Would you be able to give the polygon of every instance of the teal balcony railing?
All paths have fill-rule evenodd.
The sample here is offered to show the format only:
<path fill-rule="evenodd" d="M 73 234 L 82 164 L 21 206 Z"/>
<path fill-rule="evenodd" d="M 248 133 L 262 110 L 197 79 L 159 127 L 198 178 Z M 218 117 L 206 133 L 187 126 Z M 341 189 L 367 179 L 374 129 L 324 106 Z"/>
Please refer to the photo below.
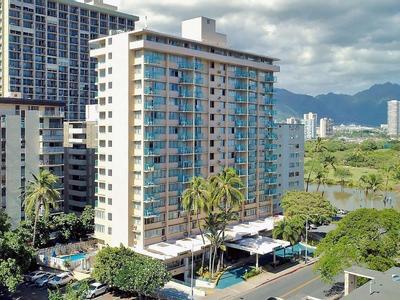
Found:
<path fill-rule="evenodd" d="M 269 173 L 273 173 L 276 172 L 277 168 L 277 166 L 273 165 L 274 166 L 267 167 L 266 166 L 265 171 Z"/>
<path fill-rule="evenodd" d="M 203 110 L 203 109 L 202 105 L 198 104 L 196 105 L 195 106 L 195 111 L 198 112 L 202 112 Z"/>
<path fill-rule="evenodd" d="M 186 104 L 180 104 L 178 108 L 179 111 L 188 112 L 192 111 L 193 110 L 193 106 Z"/>
<path fill-rule="evenodd" d="M 236 135 L 235 133 L 235 138 L 240 140 L 241 139 L 246 139 L 247 137 L 247 135 L 246 134 L 238 133 Z"/>
<path fill-rule="evenodd" d="M 277 77 L 269 74 L 266 74 L 264 78 L 264 81 L 269 82 L 277 82 Z"/>
<path fill-rule="evenodd" d="M 152 207 L 148 207 L 150 208 L 145 208 L 143 213 L 144 217 L 155 217 L 159 215 L 159 212 L 157 211 L 158 210 Z"/>
<path fill-rule="evenodd" d="M 181 118 L 179 120 L 179 125 L 184 126 L 188 126 L 192 125 L 192 121 L 193 122 L 191 119 Z"/>
<path fill-rule="evenodd" d="M 203 123 L 202 119 L 200 117 L 196 117 L 195 120 L 195 125 L 202 125 Z"/>
<path fill-rule="evenodd" d="M 277 159 L 277 155 L 275 154 L 271 155 L 266 155 L 265 158 L 266 161 L 276 161 Z"/>
<path fill-rule="evenodd" d="M 144 151 L 144 155 L 152 156 L 153 155 L 160 155 L 161 151 L 160 149 L 154 148 L 145 148 Z"/>
<path fill-rule="evenodd" d="M 193 78 L 190 76 L 183 75 L 183 76 L 179 78 L 179 82 L 182 83 L 193 83 Z"/>
<path fill-rule="evenodd" d="M 179 92 L 179 96 L 182 97 L 193 97 L 193 91 L 187 90 L 180 90 Z"/>
<path fill-rule="evenodd" d="M 242 108 L 236 108 L 235 111 L 236 114 L 241 115 L 245 115 L 247 114 L 247 110 Z"/>
<path fill-rule="evenodd" d="M 276 128 L 277 126 L 277 124 L 273 122 L 269 121 L 267 121 L 266 123 L 265 121 L 265 126 L 268 128 Z"/>
<path fill-rule="evenodd" d="M 242 163 L 246 163 L 247 162 L 245 158 L 236 157 L 235 159 L 235 163 L 241 164 Z"/>
<path fill-rule="evenodd" d="M 277 139 L 277 134 L 273 133 L 268 133 L 264 136 L 268 139 L 273 139 L 273 140 Z"/>
<path fill-rule="evenodd" d="M 236 120 L 235 123 L 235 125 L 239 127 L 243 127 L 247 126 L 246 122 L 242 120 Z"/>
<path fill-rule="evenodd" d="M 193 162 L 191 161 L 180 161 L 178 164 L 178 168 L 192 168 L 193 164 Z"/>
<path fill-rule="evenodd" d="M 268 189 L 265 191 L 265 195 L 269 196 L 273 196 L 277 194 L 277 189 Z"/>
<path fill-rule="evenodd" d="M 264 182 L 267 184 L 273 184 L 277 183 L 277 178 L 275 177 L 269 177 L 265 178 Z"/>
<path fill-rule="evenodd" d="M 199 147 L 195 147 L 194 151 L 196 152 L 194 153 L 201 153 L 202 151 L 202 147 L 198 146 Z"/>
<path fill-rule="evenodd" d="M 181 69 L 193 69 L 194 67 L 194 63 L 192 62 L 184 61 L 180 61 L 178 64 L 178 68 Z"/>
<path fill-rule="evenodd" d="M 272 87 L 270 87 L 266 86 L 266 88 L 265 86 L 263 90 L 264 92 L 265 93 L 273 93 L 274 91 Z"/>
<path fill-rule="evenodd" d="M 247 85 L 244 83 L 235 83 L 234 88 L 236 89 L 247 90 Z"/>
<path fill-rule="evenodd" d="M 236 144 L 235 149 L 237 152 L 241 152 L 246 151 L 246 147 L 243 145 L 237 145 Z"/>
<path fill-rule="evenodd" d="M 234 98 L 236 102 L 247 102 L 247 97 L 237 94 L 235 94 Z"/>
<path fill-rule="evenodd" d="M 243 78 L 244 77 L 248 77 L 248 72 L 243 70 L 237 69 L 235 71 L 235 77 L 239 77 Z"/>
<path fill-rule="evenodd" d="M 276 103 L 276 99 L 268 97 L 264 97 L 263 100 L 264 100 L 264 104 L 267 105 L 272 105 Z"/>
<path fill-rule="evenodd" d="M 179 147 L 178 150 L 178 154 L 188 154 L 192 153 L 192 149 L 188 147 Z"/>
<path fill-rule="evenodd" d="M 155 170 L 155 166 L 154 163 L 145 163 L 144 166 L 144 170 L 147 171 L 153 171 Z"/>
<path fill-rule="evenodd" d="M 144 56 L 144 63 L 149 64 L 160 64 L 163 60 L 163 56 L 158 54 L 152 53 L 146 53 Z"/>
<path fill-rule="evenodd" d="M 266 144 L 265 146 L 264 144 L 264 149 L 266 149 L 270 150 L 277 149 L 277 145 L 275 144 Z"/>

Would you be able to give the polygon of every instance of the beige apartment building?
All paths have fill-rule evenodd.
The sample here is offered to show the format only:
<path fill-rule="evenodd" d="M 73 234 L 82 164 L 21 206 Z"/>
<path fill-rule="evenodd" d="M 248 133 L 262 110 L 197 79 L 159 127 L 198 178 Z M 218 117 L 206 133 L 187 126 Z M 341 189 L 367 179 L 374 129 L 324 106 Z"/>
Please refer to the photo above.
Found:
<path fill-rule="evenodd" d="M 23 209 L 22 205 L 23 201 L 22 195 L 26 185 L 32 178 L 32 174 L 38 174 L 40 169 L 47 169 L 60 178 L 60 182 L 56 186 L 61 195 L 58 207 L 54 212 L 63 210 L 63 145 L 63 130 L 64 106 L 62 103 L 51 101 L 40 101 L 17 98 L 10 98 L 0 97 L 1 135 L 1 206 L 10 217 L 13 225 L 17 225 L 24 217 Z"/>
<path fill-rule="evenodd" d="M 273 201 L 277 196 L 275 143 L 276 139 L 274 117 L 274 73 L 279 71 L 275 58 L 240 51 L 228 48 L 225 35 L 215 32 L 215 20 L 200 17 L 182 22 L 182 37 L 141 29 L 91 41 L 91 56 L 98 59 L 98 163 L 97 198 L 95 224 L 95 236 L 101 243 L 117 246 L 122 244 L 156 257 L 168 258 L 173 265 L 180 266 L 180 262 L 171 259 L 184 257 L 189 252 L 176 244 L 190 236 L 194 236 L 199 233 L 195 220 L 190 218 L 182 208 L 181 197 L 193 176 L 209 177 L 227 167 L 234 167 L 243 181 L 246 201 L 238 212 L 241 222 L 262 221 L 273 214 L 272 207 Z"/>
<path fill-rule="evenodd" d="M 95 168 L 95 163 L 97 155 L 97 121 L 98 117 L 97 110 L 97 105 L 86 105 L 86 121 L 64 122 L 64 154 L 65 166 L 64 190 L 65 212 L 74 212 L 80 214 L 87 205 L 94 206 L 95 202 L 95 179 L 96 175 Z"/>
<path fill-rule="evenodd" d="M 399 136 L 400 132 L 400 101 L 396 100 L 391 100 L 387 102 L 388 106 L 388 114 L 387 112 L 388 118 L 388 134 L 391 136 L 395 137 Z"/>

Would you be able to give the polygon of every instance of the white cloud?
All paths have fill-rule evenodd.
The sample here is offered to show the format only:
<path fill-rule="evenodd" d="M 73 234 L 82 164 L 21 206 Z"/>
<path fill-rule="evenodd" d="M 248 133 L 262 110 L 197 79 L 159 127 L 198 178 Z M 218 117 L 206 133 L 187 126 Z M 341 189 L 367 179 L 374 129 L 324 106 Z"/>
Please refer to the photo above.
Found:
<path fill-rule="evenodd" d="M 299 0 L 221 0 L 217 1 L 207 0 L 108 0 L 108 2 L 119 5 L 121 10 L 143 17 L 147 15 L 149 28 L 172 34 L 180 34 L 180 22 L 185 19 L 201 15 L 216 19 L 218 31 L 226 33 L 231 47 L 268 55 L 280 58 L 281 72 L 278 76 L 279 86 L 293 91 L 314 94 L 330 92 L 352 93 L 376 83 L 388 81 L 397 82 L 400 69 L 400 2 L 396 0 L 353 0 L 341 1 Z M 138 24 L 143 27 L 143 20 Z"/>

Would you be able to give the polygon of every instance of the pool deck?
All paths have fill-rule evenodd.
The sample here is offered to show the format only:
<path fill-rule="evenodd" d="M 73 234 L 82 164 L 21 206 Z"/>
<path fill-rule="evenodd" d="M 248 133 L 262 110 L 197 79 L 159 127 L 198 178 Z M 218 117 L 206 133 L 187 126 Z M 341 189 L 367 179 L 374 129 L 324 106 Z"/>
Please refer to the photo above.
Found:
<path fill-rule="evenodd" d="M 197 299 L 230 299 L 234 297 L 240 297 L 240 295 L 245 293 L 250 290 L 254 289 L 264 284 L 272 281 L 292 273 L 316 262 L 316 259 L 310 259 L 308 263 L 300 262 L 290 266 L 287 264 L 279 266 L 272 270 L 273 269 L 268 270 L 268 271 L 247 280 L 226 288 L 222 289 L 206 289 L 207 296 L 199 298 Z"/>

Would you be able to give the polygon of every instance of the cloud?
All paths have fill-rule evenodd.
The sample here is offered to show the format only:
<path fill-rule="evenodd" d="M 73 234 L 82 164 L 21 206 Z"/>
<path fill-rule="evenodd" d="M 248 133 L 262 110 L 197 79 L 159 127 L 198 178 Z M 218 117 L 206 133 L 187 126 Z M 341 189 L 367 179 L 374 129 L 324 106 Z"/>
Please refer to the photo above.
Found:
<path fill-rule="evenodd" d="M 119 5 L 121 10 L 142 17 L 147 16 L 149 28 L 167 33 L 180 34 L 180 21 L 202 15 L 217 19 L 217 30 L 227 34 L 230 47 L 280 58 L 281 71 L 278 75 L 278 86 L 297 92 L 301 92 L 314 95 L 331 91 L 341 93 L 354 93 L 373 84 L 388 81 L 397 82 L 400 71 L 400 2 L 396 0 L 352 0 L 342 1 L 330 0 L 326 1 L 314 0 L 221 0 L 217 1 L 205 0 L 110 0 Z M 143 20 L 138 25 L 143 27 Z"/>

